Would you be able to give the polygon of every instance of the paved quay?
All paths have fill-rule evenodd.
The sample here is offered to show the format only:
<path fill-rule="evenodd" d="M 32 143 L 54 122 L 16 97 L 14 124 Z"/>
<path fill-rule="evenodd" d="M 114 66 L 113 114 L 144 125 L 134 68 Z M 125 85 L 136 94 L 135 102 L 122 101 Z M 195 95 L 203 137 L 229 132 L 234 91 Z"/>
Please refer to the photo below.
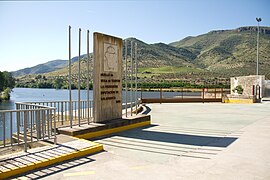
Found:
<path fill-rule="evenodd" d="M 152 104 L 148 105 L 152 118 L 152 125 L 147 127 L 130 130 L 94 140 L 98 143 L 103 144 L 105 151 L 100 153 L 57 164 L 21 175 L 16 179 L 129 179 L 221 179 L 270 179 L 270 100 L 265 102 L 256 104 L 228 104 L 216 103 L 194 104 L 190 103 L 186 104 Z"/>

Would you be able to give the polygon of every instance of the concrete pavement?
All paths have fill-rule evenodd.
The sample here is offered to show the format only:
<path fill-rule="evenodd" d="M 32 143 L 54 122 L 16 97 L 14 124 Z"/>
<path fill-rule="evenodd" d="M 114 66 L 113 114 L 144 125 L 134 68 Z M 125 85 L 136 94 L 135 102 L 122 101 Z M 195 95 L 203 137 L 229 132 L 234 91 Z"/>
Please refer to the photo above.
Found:
<path fill-rule="evenodd" d="M 268 101 L 259 104 L 226 104 L 216 103 L 194 104 L 150 104 L 152 119 L 152 126 L 145 128 L 139 128 L 119 133 L 103 138 L 98 139 L 95 141 L 104 145 L 105 152 L 77 159 L 76 161 L 71 161 L 52 166 L 48 168 L 30 172 L 18 178 L 30 178 L 34 174 L 36 178 L 53 179 L 270 179 L 270 102 Z M 51 171 L 46 176 L 38 175 L 46 171 Z"/>

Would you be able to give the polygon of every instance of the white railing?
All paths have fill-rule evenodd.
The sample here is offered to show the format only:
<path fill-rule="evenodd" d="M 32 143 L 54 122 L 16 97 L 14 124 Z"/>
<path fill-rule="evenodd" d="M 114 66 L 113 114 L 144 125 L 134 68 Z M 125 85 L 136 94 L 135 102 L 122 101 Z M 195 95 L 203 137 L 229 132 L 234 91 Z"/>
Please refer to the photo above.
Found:
<path fill-rule="evenodd" d="M 55 116 L 52 115 L 56 113 L 56 108 L 47 106 L 27 103 L 22 103 L 18 102 L 16 105 L 16 110 L 0 110 L 0 148 L 4 148 L 10 146 L 23 145 L 25 153 L 29 144 L 35 142 L 42 140 L 54 139 L 55 144 L 56 142 L 56 125 Z"/>
<path fill-rule="evenodd" d="M 56 109 L 54 114 L 53 112 L 53 114 L 56 120 L 56 128 L 69 126 L 71 127 L 74 125 L 90 124 L 93 120 L 93 101 L 81 100 L 79 101 L 53 101 L 33 102 L 27 102 L 32 104 L 44 106 L 53 107 Z M 72 113 L 69 112 L 71 111 Z"/>

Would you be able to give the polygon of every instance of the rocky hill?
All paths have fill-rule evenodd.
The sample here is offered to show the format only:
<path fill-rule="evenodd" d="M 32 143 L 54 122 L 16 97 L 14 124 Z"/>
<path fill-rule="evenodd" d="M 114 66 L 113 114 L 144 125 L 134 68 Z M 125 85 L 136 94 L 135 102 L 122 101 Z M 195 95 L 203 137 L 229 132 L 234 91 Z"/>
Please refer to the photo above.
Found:
<path fill-rule="evenodd" d="M 231 30 L 218 30 L 214 31 L 194 37 L 188 37 L 178 41 L 168 44 L 161 43 L 149 44 L 135 38 L 127 38 L 128 42 L 133 41 L 138 44 L 138 53 L 139 71 L 141 75 L 147 78 L 167 79 L 168 78 L 200 78 L 204 77 L 227 78 L 233 76 L 256 74 L 256 59 L 257 27 L 242 27 Z M 14 72 L 12 73 L 15 75 L 37 74 L 46 73 L 46 76 L 66 76 L 68 72 L 67 61 L 63 61 L 50 62 L 30 68 Z M 266 79 L 270 79 L 270 27 L 260 27 L 260 34 L 259 67 L 259 73 L 266 75 Z M 78 64 L 77 61 L 78 57 L 75 57 L 71 60 L 75 63 L 72 65 L 73 73 L 76 73 Z M 86 72 L 86 66 L 82 66 L 82 72 Z M 128 52 L 130 52 L 130 42 L 128 45 Z M 83 61 L 82 63 L 85 63 L 84 54 L 82 57 Z"/>
<path fill-rule="evenodd" d="M 257 45 L 256 47 L 257 39 L 257 27 L 242 27 L 232 30 L 226 30 L 212 31 L 206 34 L 194 37 L 188 37 L 182 40 L 168 44 L 178 48 L 184 48 L 192 52 L 196 57 L 193 62 L 194 65 L 210 71 L 225 74 L 229 74 L 230 76 L 239 75 L 247 75 L 256 73 L 256 59 Z M 264 74 L 270 79 L 270 27 L 260 27 L 260 37 L 259 60 L 259 73 Z"/>
<path fill-rule="evenodd" d="M 64 60 L 58 59 L 59 60 L 55 60 L 49 61 L 45 63 L 36 65 L 36 66 L 25 68 L 17 71 L 11 72 L 15 77 L 26 75 L 37 74 L 42 74 L 55 71 L 66 67 L 68 66 L 68 60 Z M 72 63 L 76 62 L 78 60 L 78 56 L 71 58 Z M 81 58 L 83 58 L 87 55 L 81 55 Z"/>

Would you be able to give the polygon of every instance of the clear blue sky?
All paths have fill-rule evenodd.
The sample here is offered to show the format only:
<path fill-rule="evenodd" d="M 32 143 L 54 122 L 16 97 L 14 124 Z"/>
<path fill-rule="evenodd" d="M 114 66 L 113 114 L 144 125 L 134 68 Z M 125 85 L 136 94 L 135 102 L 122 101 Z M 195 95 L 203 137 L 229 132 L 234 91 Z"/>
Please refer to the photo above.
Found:
<path fill-rule="evenodd" d="M 270 26 L 270 0 L 171 0 L 156 1 L 152 0 L 144 1 L 128 1 L 130 0 L 114 1 L 110 1 L 81 1 L 77 2 L 67 1 L 38 1 L 40 2 L 32 1 L 27 2 L 13 1 L 0 2 L 0 71 L 12 71 L 32 66 L 52 60 L 57 59 L 68 59 L 68 25 L 72 26 L 73 47 L 72 56 L 78 56 L 78 28 L 82 27 L 83 47 L 82 54 L 86 52 L 86 30 L 89 29 L 91 33 L 91 47 L 92 45 L 92 33 L 96 31 L 114 35 L 122 38 L 135 37 L 147 43 L 154 43 L 161 42 L 168 43 L 180 40 L 188 36 L 194 36 L 208 32 L 212 30 L 225 29 L 234 29 L 241 26 L 250 26 L 257 25 L 255 18 L 260 16 L 262 19 L 261 25 L 266 26 Z"/>

